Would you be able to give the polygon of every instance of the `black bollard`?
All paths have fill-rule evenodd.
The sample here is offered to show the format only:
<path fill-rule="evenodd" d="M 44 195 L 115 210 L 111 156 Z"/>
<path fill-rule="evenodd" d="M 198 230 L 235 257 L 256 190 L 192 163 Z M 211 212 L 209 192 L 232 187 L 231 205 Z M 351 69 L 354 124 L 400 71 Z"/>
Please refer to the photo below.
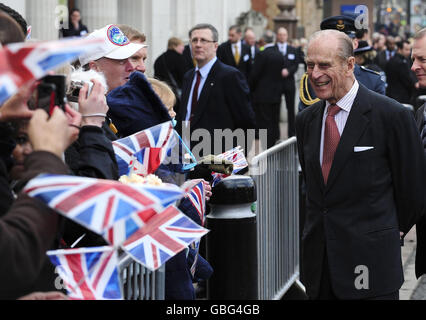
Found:
<path fill-rule="evenodd" d="M 213 188 L 213 195 L 210 201 L 211 211 L 207 216 L 207 227 L 210 231 L 206 237 L 206 256 L 214 271 L 207 283 L 207 300 L 256 300 L 258 296 L 257 239 L 256 215 L 252 212 L 252 205 L 256 200 L 256 188 L 253 180 L 250 176 L 235 175 L 224 179 Z"/>

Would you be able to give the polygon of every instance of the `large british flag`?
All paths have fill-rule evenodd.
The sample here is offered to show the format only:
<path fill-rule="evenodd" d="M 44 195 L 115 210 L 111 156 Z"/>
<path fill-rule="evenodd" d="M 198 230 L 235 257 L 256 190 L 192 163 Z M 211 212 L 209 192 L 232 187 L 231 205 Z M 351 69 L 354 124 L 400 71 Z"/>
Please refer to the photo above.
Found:
<path fill-rule="evenodd" d="M 61 175 L 52 175 L 44 174 L 30 180 L 24 189 L 27 194 L 41 200 L 60 213 L 93 231 L 99 234 L 104 234 L 116 223 L 121 220 L 140 213 L 152 208 L 159 210 L 168 206 L 184 196 L 183 190 L 173 184 L 165 184 L 158 186 L 135 184 L 124 184 L 117 181 Z"/>
<path fill-rule="evenodd" d="M 175 143 L 174 130 L 171 122 L 168 121 L 124 138 L 114 141 L 113 146 L 116 156 L 120 175 L 127 175 L 131 171 L 134 173 L 145 176 L 155 172 Z"/>
<path fill-rule="evenodd" d="M 193 242 L 199 239 L 209 231 L 195 223 L 174 206 L 170 206 L 165 211 L 160 214 L 155 215 L 149 220 L 147 224 L 136 232 L 128 239 L 123 243 L 122 248 L 135 259 L 151 270 L 156 270 L 169 259 L 184 249 Z"/>
<path fill-rule="evenodd" d="M 64 283 L 70 298 L 84 300 L 115 300 L 122 299 L 121 287 L 119 273 L 117 269 L 118 260 L 116 250 L 112 247 L 107 246 L 103 247 L 97 247 L 48 251 L 47 254 L 54 265 L 57 266 L 57 270 Z"/>
<path fill-rule="evenodd" d="M 84 38 L 68 38 L 55 41 L 35 42 L 12 43 L 0 49 L 0 63 L 3 67 L 0 67 L 0 104 L 17 91 L 18 88 L 30 80 L 42 78 L 49 71 L 60 67 L 69 62 L 74 60 L 82 54 L 97 48 L 104 40 L 100 38 L 94 38 L 90 39 Z"/>

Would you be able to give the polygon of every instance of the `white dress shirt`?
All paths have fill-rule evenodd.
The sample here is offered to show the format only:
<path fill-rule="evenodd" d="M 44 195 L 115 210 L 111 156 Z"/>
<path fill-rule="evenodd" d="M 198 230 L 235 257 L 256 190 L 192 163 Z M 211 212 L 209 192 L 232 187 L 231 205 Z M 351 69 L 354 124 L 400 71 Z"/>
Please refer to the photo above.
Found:
<path fill-rule="evenodd" d="M 285 56 L 287 52 L 287 42 L 283 43 L 278 42 L 277 45 L 278 43 L 278 47 L 281 53 Z"/>
<path fill-rule="evenodd" d="M 187 107 L 187 111 L 185 121 L 189 121 L 191 115 L 191 111 L 192 97 L 194 88 L 196 81 L 197 75 L 197 71 L 199 70 L 201 75 L 200 82 L 198 89 L 198 93 L 197 102 L 207 77 L 212 67 L 218 58 L 216 56 L 212 59 L 205 65 L 201 68 L 196 67 L 195 70 L 194 78 L 192 82 L 190 94 L 188 100 Z"/>
<path fill-rule="evenodd" d="M 336 102 L 336 105 L 343 109 L 335 115 L 335 121 L 340 135 L 341 137 L 345 126 L 350 112 L 359 87 L 357 80 L 356 79 L 352 87 L 349 91 L 343 98 Z M 322 165 L 323 156 L 324 138 L 324 133 L 325 123 L 330 103 L 326 100 L 326 105 L 324 111 L 322 122 L 321 136 L 320 149 L 320 164 Z"/>

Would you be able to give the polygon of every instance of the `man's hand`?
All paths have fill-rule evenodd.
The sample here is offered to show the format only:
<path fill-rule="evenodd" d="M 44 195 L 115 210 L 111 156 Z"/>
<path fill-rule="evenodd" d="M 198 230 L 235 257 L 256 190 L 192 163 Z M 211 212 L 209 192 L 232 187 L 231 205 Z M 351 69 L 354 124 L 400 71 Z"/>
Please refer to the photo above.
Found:
<path fill-rule="evenodd" d="M 79 134 L 82 121 L 82 117 L 80 113 L 72 108 L 67 104 L 65 106 L 65 113 L 67 117 L 69 126 L 70 134 L 70 138 L 69 145 L 70 145 L 75 141 L 78 139 Z"/>
<path fill-rule="evenodd" d="M 30 121 L 28 129 L 28 135 L 34 151 L 46 151 L 51 152 L 60 157 L 69 145 L 71 140 L 72 133 L 70 129 L 67 117 L 60 108 L 55 108 L 50 118 L 46 112 L 41 109 L 35 110 L 33 116 Z"/>
<path fill-rule="evenodd" d="M 87 125 L 92 125 L 96 126 L 101 127 L 105 120 L 105 116 L 109 108 L 106 102 L 105 89 L 100 82 L 92 78 L 93 86 L 90 94 L 87 98 L 87 94 L 89 85 L 86 82 L 80 90 L 78 102 L 79 104 L 79 110 L 83 117 L 82 126 Z"/>
<path fill-rule="evenodd" d="M 58 291 L 52 291 L 48 292 L 35 292 L 22 297 L 17 299 L 18 300 L 70 300 L 69 297 Z"/>
<path fill-rule="evenodd" d="M 281 73 L 283 78 L 284 78 L 288 77 L 289 73 L 288 69 L 284 68 L 285 69 L 282 69 Z"/>

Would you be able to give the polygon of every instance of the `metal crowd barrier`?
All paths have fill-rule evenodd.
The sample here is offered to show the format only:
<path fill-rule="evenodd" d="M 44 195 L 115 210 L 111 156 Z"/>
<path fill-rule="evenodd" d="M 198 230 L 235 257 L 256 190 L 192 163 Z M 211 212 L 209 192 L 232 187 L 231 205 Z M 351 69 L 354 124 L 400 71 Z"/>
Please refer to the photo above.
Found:
<path fill-rule="evenodd" d="M 258 300 L 277 300 L 282 298 L 286 292 L 299 279 L 299 179 L 296 137 L 292 138 L 282 142 L 254 157 L 251 162 L 252 176 L 256 183 L 257 195 L 256 213 L 257 217 L 258 275 Z"/>
<path fill-rule="evenodd" d="M 128 255 L 126 255 L 120 259 L 119 266 L 119 270 L 122 286 L 124 300 L 164 300 L 165 294 L 165 264 L 154 272 L 146 268 L 134 260 Z"/>

